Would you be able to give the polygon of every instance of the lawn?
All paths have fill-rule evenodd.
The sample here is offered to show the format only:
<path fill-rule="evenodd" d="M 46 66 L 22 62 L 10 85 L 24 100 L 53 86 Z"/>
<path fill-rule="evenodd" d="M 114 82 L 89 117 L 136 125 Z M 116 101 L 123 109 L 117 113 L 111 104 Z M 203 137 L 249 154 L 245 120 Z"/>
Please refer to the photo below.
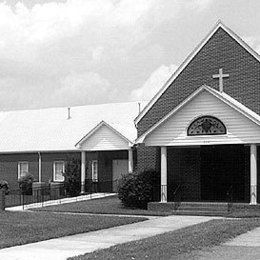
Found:
<path fill-rule="evenodd" d="M 0 248 L 2 248 L 45 240 L 74 234 L 92 231 L 137 222 L 145 220 L 145 218 L 129 217 L 94 216 L 63 214 L 57 214 L 49 212 L 8 212 L 0 211 Z"/>
<path fill-rule="evenodd" d="M 35 210 L 46 211 L 63 212 L 86 213 L 92 213 L 111 214 L 134 215 L 158 215 L 163 216 L 171 214 L 169 213 L 152 211 L 133 208 L 127 208 L 123 206 L 117 196 L 111 196 L 109 197 L 108 197 L 79 202 L 63 204 L 59 205 L 51 206 L 35 209 Z"/>
<path fill-rule="evenodd" d="M 234 237 L 260 226 L 260 219 L 254 219 L 223 219 L 213 220 L 208 222 L 195 225 L 171 232 L 166 233 L 145 239 L 114 246 L 107 249 L 95 251 L 95 252 L 76 257 L 68 258 L 71 260 L 85 260 L 94 259 L 105 260 L 114 259 L 112 260 L 121 259 L 144 259 L 155 260 L 162 259 L 166 260 L 171 259 L 177 259 L 181 260 L 188 259 L 192 259 L 193 254 L 196 250 L 207 249 L 213 246 L 219 245 Z"/>

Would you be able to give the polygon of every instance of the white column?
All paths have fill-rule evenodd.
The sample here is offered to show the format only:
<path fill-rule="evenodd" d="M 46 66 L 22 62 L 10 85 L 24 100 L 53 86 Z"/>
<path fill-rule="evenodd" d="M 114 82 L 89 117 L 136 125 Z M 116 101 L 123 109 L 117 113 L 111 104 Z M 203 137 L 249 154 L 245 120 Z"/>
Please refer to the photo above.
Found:
<path fill-rule="evenodd" d="M 162 203 L 166 203 L 167 201 L 167 147 L 161 147 L 161 201 Z"/>
<path fill-rule="evenodd" d="M 128 172 L 131 173 L 133 172 L 133 152 L 131 148 L 128 150 Z"/>
<path fill-rule="evenodd" d="M 257 203 L 257 148 L 256 144 L 251 144 L 250 147 L 250 204 L 252 205 L 256 205 Z"/>
<path fill-rule="evenodd" d="M 84 194 L 85 192 L 85 175 L 86 175 L 85 171 L 86 167 L 85 168 L 86 162 L 86 155 L 85 151 L 81 151 L 81 193 Z"/>
<path fill-rule="evenodd" d="M 42 153 L 38 152 L 38 175 L 39 183 L 41 183 L 42 179 L 42 177 L 41 174 L 42 176 L 41 172 L 42 174 L 41 165 L 41 154 Z"/>

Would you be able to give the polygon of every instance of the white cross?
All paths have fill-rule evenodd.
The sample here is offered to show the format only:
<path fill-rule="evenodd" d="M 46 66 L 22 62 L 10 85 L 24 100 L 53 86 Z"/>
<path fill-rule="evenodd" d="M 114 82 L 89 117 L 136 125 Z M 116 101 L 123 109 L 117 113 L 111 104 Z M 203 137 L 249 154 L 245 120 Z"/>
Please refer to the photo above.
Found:
<path fill-rule="evenodd" d="M 219 78 L 219 90 L 222 94 L 223 90 L 223 79 L 229 77 L 229 74 L 223 74 L 223 70 L 221 67 L 219 70 L 219 74 L 217 74 L 213 75 L 213 78 Z"/>

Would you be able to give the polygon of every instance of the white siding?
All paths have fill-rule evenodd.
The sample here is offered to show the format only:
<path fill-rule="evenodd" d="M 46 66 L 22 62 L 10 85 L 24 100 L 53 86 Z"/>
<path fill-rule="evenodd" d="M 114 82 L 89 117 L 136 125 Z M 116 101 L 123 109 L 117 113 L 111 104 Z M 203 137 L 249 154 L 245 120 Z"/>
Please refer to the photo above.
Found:
<path fill-rule="evenodd" d="M 260 126 L 256 124 L 243 115 L 226 104 L 213 95 L 206 91 L 203 91 L 166 121 L 146 137 L 145 141 L 144 141 L 147 146 L 176 146 L 199 145 L 230 144 L 260 143 Z M 193 120 L 202 115 L 209 115 L 214 116 L 221 120 L 225 125 L 227 129 L 227 135 L 199 136 L 187 136 L 187 128 Z"/>
<path fill-rule="evenodd" d="M 104 125 L 103 125 L 95 131 L 92 135 L 88 137 L 86 141 L 81 145 L 81 149 L 85 150 L 96 151 L 117 150 L 124 150 L 129 149 L 129 146 L 127 141 L 122 138 L 122 137 L 106 126 Z"/>

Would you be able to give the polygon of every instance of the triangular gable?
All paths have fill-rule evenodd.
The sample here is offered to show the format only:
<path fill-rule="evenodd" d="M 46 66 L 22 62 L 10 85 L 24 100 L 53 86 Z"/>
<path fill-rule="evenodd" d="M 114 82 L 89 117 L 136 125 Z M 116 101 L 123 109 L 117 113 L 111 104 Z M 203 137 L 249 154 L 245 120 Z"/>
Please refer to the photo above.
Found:
<path fill-rule="evenodd" d="M 114 128 L 104 121 L 102 121 L 95 127 L 76 144 L 76 148 L 84 150 L 95 151 L 117 150 L 123 150 L 128 149 L 132 146 L 132 142 L 129 140 Z"/>
<path fill-rule="evenodd" d="M 207 86 L 202 86 L 177 107 L 137 139 L 135 143 L 143 143 L 154 146 L 159 145 L 193 145 L 212 144 L 213 142 L 207 142 L 210 140 L 215 140 L 214 144 L 221 143 L 243 143 L 260 141 L 260 116 L 255 113 L 225 93 L 221 93 Z M 217 138 L 205 136 L 197 137 L 187 137 L 187 128 L 194 119 L 202 115 L 210 115 L 215 116 L 228 125 L 228 134 L 224 136 L 220 136 Z M 239 125 L 238 130 L 242 133 L 237 133 L 236 130 L 232 130 L 232 124 Z M 206 93 L 202 99 L 197 98 L 204 93 Z M 167 123 L 174 118 L 175 122 Z M 192 142 L 195 138 L 197 142 Z"/>
<path fill-rule="evenodd" d="M 256 52 L 247 44 L 235 33 L 229 28 L 220 21 L 217 22 L 217 23 L 207 36 L 206 36 L 194 50 L 185 60 L 163 86 L 150 101 L 135 119 L 135 124 L 137 125 L 140 121 L 147 113 L 153 106 L 156 102 L 162 95 L 170 86 L 174 81 L 189 64 L 193 59 L 206 44 L 209 40 L 217 31 L 217 30 L 221 28 L 249 53 L 258 61 L 260 62 L 260 57 L 257 52 Z"/>

